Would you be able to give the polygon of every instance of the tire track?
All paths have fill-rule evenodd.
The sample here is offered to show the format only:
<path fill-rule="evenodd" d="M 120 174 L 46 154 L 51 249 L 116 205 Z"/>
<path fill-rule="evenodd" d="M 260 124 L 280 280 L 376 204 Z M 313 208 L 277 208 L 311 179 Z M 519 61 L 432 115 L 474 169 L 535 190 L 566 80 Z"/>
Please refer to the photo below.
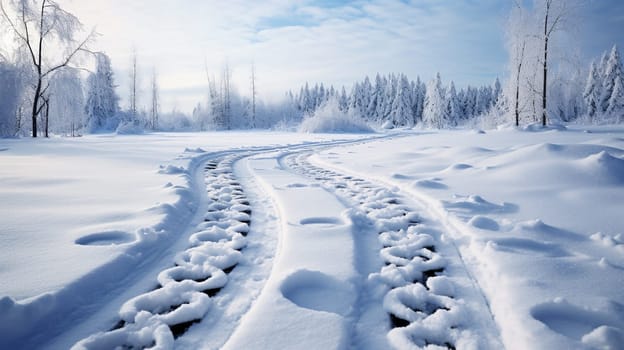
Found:
<path fill-rule="evenodd" d="M 459 269 L 458 256 L 451 243 L 443 241 L 443 231 L 434 221 L 424 218 L 406 204 L 409 200 L 401 195 L 397 189 L 389 189 L 362 178 L 346 175 L 310 164 L 311 152 L 301 152 L 283 156 L 282 163 L 294 171 L 321 182 L 324 187 L 354 208 L 354 215 L 365 218 L 374 229 L 378 239 L 378 247 L 383 266 L 366 277 L 365 290 L 360 292 L 369 299 L 377 297 L 387 315 L 387 338 L 392 346 L 403 349 L 436 347 L 448 349 L 489 346 L 488 339 L 470 324 L 470 313 L 484 305 L 475 306 L 473 300 L 466 300 L 463 296 L 471 293 L 459 293 L 460 288 L 473 287 L 470 283 L 462 283 L 466 278 L 450 271 Z"/>
<path fill-rule="evenodd" d="M 157 277 L 158 288 L 132 298 L 123 304 L 119 312 L 120 320 L 111 330 L 95 334 L 78 342 L 73 348 L 78 349 L 107 348 L 173 348 L 174 341 L 188 330 L 192 325 L 201 321 L 211 309 L 211 298 L 217 295 L 228 282 L 228 275 L 242 259 L 247 242 L 246 238 L 251 220 L 252 210 L 241 185 L 236 181 L 232 168 L 235 161 L 246 155 L 246 153 L 222 156 L 205 162 L 204 175 L 207 196 L 209 201 L 203 222 L 197 225 L 196 230 L 189 238 L 189 247 L 175 256 L 174 266 L 160 272 Z"/>

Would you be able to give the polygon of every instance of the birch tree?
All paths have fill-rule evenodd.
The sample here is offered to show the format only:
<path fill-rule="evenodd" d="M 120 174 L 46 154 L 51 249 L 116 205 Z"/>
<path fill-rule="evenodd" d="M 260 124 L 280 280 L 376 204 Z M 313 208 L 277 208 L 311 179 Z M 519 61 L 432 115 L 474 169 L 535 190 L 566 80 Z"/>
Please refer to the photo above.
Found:
<path fill-rule="evenodd" d="M 564 23 L 572 17 L 571 5 L 572 1 L 566 0 L 539 0 L 536 5 L 537 15 L 541 14 L 543 19 L 543 35 L 541 39 L 543 43 L 542 75 L 542 126 L 546 126 L 547 122 L 547 102 L 549 59 L 549 45 L 552 45 L 551 40 L 556 32 L 564 28 Z"/>
<path fill-rule="evenodd" d="M 57 2 L 52 0 L 0 0 L 0 10 L 3 20 L 20 45 L 26 48 L 30 58 L 35 77 L 31 112 L 32 128 L 32 137 L 37 137 L 37 118 L 45 107 L 42 98 L 46 93 L 51 74 L 60 69 L 69 65 L 81 51 L 87 51 L 87 44 L 94 37 L 95 31 L 91 32 L 80 39 L 76 38 L 83 28 L 81 23 L 77 17 L 61 8 Z"/>

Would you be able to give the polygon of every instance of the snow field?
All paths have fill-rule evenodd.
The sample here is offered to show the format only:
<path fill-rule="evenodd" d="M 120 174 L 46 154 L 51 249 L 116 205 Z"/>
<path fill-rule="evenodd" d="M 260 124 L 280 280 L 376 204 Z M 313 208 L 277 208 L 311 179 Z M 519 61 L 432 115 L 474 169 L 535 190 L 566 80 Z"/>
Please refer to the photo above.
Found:
<path fill-rule="evenodd" d="M 14 264 L 21 253 L 33 255 L 33 270 L 47 260 L 41 270 L 60 269 L 62 289 L 37 296 L 37 291 L 57 284 L 31 283 L 25 268 L 0 270 L 6 281 L 26 281 L 23 286 L 4 285 L 0 306 L 1 347 L 66 348 L 85 337 L 76 347 L 90 344 L 89 348 L 120 346 L 179 348 L 297 347 L 305 346 L 368 349 L 391 348 L 618 349 L 624 340 L 623 255 L 622 218 L 624 141 L 621 130 L 594 128 L 586 131 L 573 129 L 538 131 L 505 130 L 474 134 L 461 131 L 383 136 L 375 141 L 329 141 L 228 150 L 220 153 L 203 153 L 209 146 L 190 146 L 169 164 L 148 166 L 150 173 L 139 172 L 133 177 L 149 179 L 141 189 L 158 192 L 163 201 L 148 209 L 149 219 L 117 215 L 117 210 L 145 206 L 130 195 L 117 207 L 108 204 L 119 192 L 133 193 L 127 184 L 114 191 L 99 189 L 112 213 L 65 235 L 57 235 L 53 224 L 45 241 L 33 241 L 32 252 L 10 244 L 11 240 L 35 237 L 29 232 L 15 237 L 19 215 L 7 211 L 1 238 L 6 260 Z M 0 176 L 11 184 L 0 191 L 10 203 L 22 186 L 33 183 L 36 191 L 25 193 L 32 205 L 49 202 L 32 200 L 35 192 L 71 191 L 72 182 L 58 181 L 54 170 L 44 182 L 5 166 Z M 91 272 L 80 279 L 82 266 L 73 271 L 62 270 L 52 257 L 67 256 L 77 266 L 85 254 L 72 255 L 79 248 L 94 255 L 83 267 Z M 24 150 L 9 141 L 8 158 L 17 159 Z M 53 212 L 69 226 L 78 212 Z M 147 155 L 132 153 L 120 163 L 129 166 Z M 5 291 L 20 289 L 37 297 L 15 298 Z M 120 166 L 98 155 L 98 166 Z M 49 170 L 48 162 L 55 157 L 43 157 L 40 161 Z M 59 252 L 42 254 L 48 246 Z M 50 225 L 45 215 L 39 225 Z M 69 209 L 81 204 L 68 201 Z M 65 152 L 46 148 L 52 154 Z M 86 211 L 99 210 L 87 205 Z"/>
<path fill-rule="evenodd" d="M 32 140 L 0 140 L 0 183 L 0 213 L 0 249 L 0 279 L 9 283 L 0 283 L 0 347 L 68 348 L 84 337 L 112 326 L 119 320 L 118 311 L 129 299 L 155 287 L 157 274 L 171 266 L 176 253 L 189 247 L 188 239 L 207 206 L 204 194 L 202 164 L 205 160 L 239 152 L 257 151 L 323 142 L 338 143 L 359 138 L 355 135 L 309 135 L 274 132 L 225 132 L 221 133 L 159 133 L 136 136 L 90 135 L 74 139 L 56 138 Z M 231 284 L 234 274 L 251 299 L 270 272 L 270 258 L 274 244 L 273 230 L 256 234 L 251 261 L 245 264 L 245 271 L 253 271 L 253 280 L 247 280 L 238 272 L 229 275 Z M 221 315 L 221 295 L 216 295 L 209 315 L 213 324 L 215 314 Z M 221 339 L 229 333 L 218 323 L 211 339 Z M 271 206 L 263 197 L 256 197 L 263 211 Z M 235 321 L 242 311 L 227 313 L 224 319 Z M 266 213 L 259 219 L 271 228 L 270 214 Z M 244 294 L 236 290 L 228 292 L 228 296 Z M 206 148 L 213 153 L 202 153 Z M 181 336 L 175 343 L 185 340 Z"/>
<path fill-rule="evenodd" d="M 289 157 L 287 162 L 291 168 L 322 183 L 324 188 L 334 193 L 346 203 L 354 207 L 352 216 L 368 223 L 368 229 L 353 231 L 357 240 L 364 240 L 364 235 L 377 235 L 377 243 L 370 242 L 364 249 L 376 249 L 381 260 L 374 272 L 371 267 L 361 268 L 366 282 L 360 297 L 361 312 L 354 317 L 356 333 L 351 345 L 357 348 L 377 348 L 390 346 L 402 349 L 438 348 L 457 349 L 500 348 L 497 331 L 478 287 L 469 279 L 453 245 L 443 240 L 443 233 L 430 221 L 425 219 L 404 203 L 409 202 L 396 188 L 387 189 L 364 179 L 313 166 L 307 159 L 311 154 L 307 154 Z M 383 304 L 383 314 L 375 305 Z M 371 322 L 372 317 L 376 317 L 376 322 Z"/>
<path fill-rule="evenodd" d="M 618 128 L 595 128 L 588 130 L 571 128 L 536 132 L 505 130 L 469 135 L 463 132 L 447 132 L 402 139 L 398 138 L 322 152 L 310 158 L 321 166 L 374 179 L 389 186 L 399 188 L 424 207 L 429 216 L 434 217 L 456 246 L 468 271 L 481 288 L 489 304 L 505 347 L 509 349 L 598 348 L 619 349 L 624 337 L 623 259 L 621 254 L 622 204 L 624 200 L 621 165 L 624 160 L 624 139 Z M 357 154 L 371 154 L 366 158 L 356 158 Z"/>
<path fill-rule="evenodd" d="M 172 348 L 174 340 L 186 332 L 188 328 L 202 319 L 212 306 L 211 297 L 217 294 L 228 282 L 228 274 L 240 261 L 242 257 L 241 251 L 246 247 L 246 236 L 249 231 L 251 208 L 243 192 L 241 185 L 236 181 L 232 171 L 233 155 L 225 158 L 206 162 L 204 169 L 207 196 L 209 201 L 204 221 L 197 226 L 197 232 L 191 235 L 189 239 L 190 247 L 175 256 L 175 266 L 162 271 L 158 276 L 159 287 L 149 292 L 137 296 L 124 303 L 119 312 L 120 322 L 110 331 L 95 334 L 77 343 L 73 348 L 80 349 L 129 347 L 134 348 Z"/>

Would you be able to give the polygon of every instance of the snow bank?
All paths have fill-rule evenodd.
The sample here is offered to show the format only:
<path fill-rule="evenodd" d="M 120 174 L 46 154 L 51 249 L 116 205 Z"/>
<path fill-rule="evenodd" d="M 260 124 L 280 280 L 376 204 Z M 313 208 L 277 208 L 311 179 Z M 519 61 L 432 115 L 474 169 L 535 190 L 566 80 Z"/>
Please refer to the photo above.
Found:
<path fill-rule="evenodd" d="M 299 127 L 299 132 L 308 133 L 372 133 L 375 131 L 359 118 L 340 110 L 338 102 L 334 100 L 330 100 L 324 105 L 317 109 L 312 116 L 310 116 L 303 121 Z"/>

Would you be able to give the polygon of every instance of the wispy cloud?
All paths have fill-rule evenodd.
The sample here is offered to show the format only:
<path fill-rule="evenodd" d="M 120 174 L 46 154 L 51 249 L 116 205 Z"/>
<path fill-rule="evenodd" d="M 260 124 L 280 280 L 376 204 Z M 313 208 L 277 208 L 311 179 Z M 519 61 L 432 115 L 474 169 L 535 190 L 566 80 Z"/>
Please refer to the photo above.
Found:
<path fill-rule="evenodd" d="M 188 101 L 204 99 L 197 87 L 206 84 L 205 63 L 216 76 L 226 59 L 234 73 L 234 81 L 243 92 L 247 90 L 251 62 L 256 62 L 260 94 L 266 98 L 273 98 L 308 81 L 342 85 L 375 73 L 402 72 L 414 78 L 418 75 L 428 80 L 439 70 L 446 80 L 454 79 L 458 85 L 481 84 L 492 80 L 503 73 L 506 56 L 502 42 L 502 27 L 508 4 L 497 0 L 476 1 L 432 0 L 363 0 L 341 1 L 334 0 L 258 1 L 246 0 L 214 1 L 122 0 L 104 0 L 78 1 L 64 0 L 87 25 L 97 25 L 102 35 L 98 45 L 110 54 L 118 71 L 119 90 L 124 94 L 131 50 L 134 44 L 139 52 L 139 62 L 147 70 L 157 66 L 163 87 L 164 105 L 172 105 L 175 99 L 180 105 L 181 94 L 168 93 L 177 89 L 196 96 L 184 98 L 183 109 L 193 108 Z"/>

